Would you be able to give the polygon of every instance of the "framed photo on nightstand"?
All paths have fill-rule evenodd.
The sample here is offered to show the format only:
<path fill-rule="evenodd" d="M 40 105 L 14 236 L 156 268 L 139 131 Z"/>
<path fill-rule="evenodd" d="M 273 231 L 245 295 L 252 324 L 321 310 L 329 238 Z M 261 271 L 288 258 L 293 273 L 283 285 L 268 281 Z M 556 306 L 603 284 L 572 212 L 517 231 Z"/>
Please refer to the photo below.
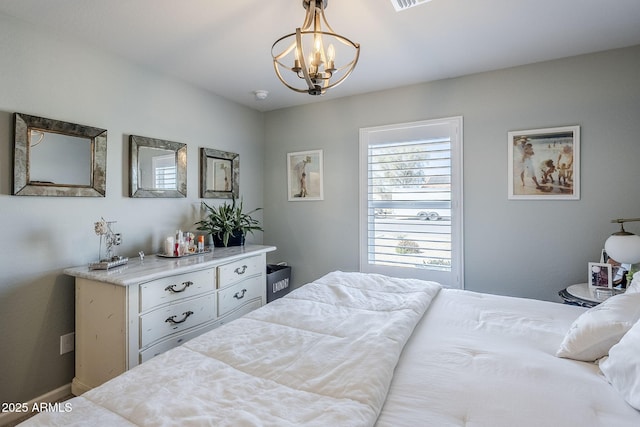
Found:
<path fill-rule="evenodd" d="M 612 271 L 612 265 L 608 263 L 597 263 L 591 262 L 588 263 L 589 273 L 589 283 L 588 281 L 590 287 L 605 288 L 613 288 Z"/>

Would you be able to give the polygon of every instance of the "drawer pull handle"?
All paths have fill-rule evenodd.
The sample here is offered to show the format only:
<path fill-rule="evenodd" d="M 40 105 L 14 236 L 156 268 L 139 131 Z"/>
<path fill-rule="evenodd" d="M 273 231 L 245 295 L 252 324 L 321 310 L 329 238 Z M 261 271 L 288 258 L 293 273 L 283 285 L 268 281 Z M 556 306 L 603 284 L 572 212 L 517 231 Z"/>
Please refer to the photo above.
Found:
<path fill-rule="evenodd" d="M 233 272 L 239 275 L 243 274 L 247 271 L 247 267 L 246 264 L 242 266 L 242 270 L 241 271 L 240 267 L 236 268 Z"/>
<path fill-rule="evenodd" d="M 242 268 L 239 267 L 234 270 L 235 273 L 239 275 L 241 275 L 245 273 L 248 267 L 246 266 L 248 265 L 243 265 Z"/>
<path fill-rule="evenodd" d="M 233 297 L 239 300 L 243 298 L 244 298 L 245 294 L 247 291 L 247 289 L 242 289 L 242 291 L 237 292 Z"/>
<path fill-rule="evenodd" d="M 177 293 L 184 292 L 189 286 L 193 285 L 193 282 L 189 281 L 187 281 L 182 283 L 183 287 L 181 289 L 177 289 L 175 284 L 173 285 L 167 286 L 164 291 L 168 291 L 172 293 Z"/>
<path fill-rule="evenodd" d="M 176 315 L 169 317 L 164 321 L 172 324 L 178 324 L 182 323 L 186 321 L 188 317 L 194 314 L 194 312 L 190 311 L 188 311 L 184 313 L 183 314 L 184 317 L 180 320 L 175 320 L 176 316 Z"/>

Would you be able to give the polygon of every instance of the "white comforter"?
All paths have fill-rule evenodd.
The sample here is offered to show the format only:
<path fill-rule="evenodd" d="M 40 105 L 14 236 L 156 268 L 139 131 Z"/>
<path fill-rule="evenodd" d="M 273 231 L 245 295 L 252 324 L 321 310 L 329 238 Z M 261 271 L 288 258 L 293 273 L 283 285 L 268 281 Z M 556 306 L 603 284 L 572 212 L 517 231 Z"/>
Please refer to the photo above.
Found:
<path fill-rule="evenodd" d="M 225 425 L 241 426 L 266 425 L 289 426 L 366 426 L 374 424 L 385 400 L 394 369 L 404 345 L 432 300 L 441 289 L 436 283 L 405 279 L 390 279 L 382 276 L 334 272 L 242 318 L 192 340 L 137 367 L 71 401 L 71 413 L 44 413 L 33 418 L 24 425 L 70 425 L 113 426 L 144 425 L 154 426 Z"/>
<path fill-rule="evenodd" d="M 437 296 L 405 347 L 394 376 L 387 399 L 377 423 L 378 427 L 411 427 L 422 426 L 445 427 L 640 427 L 640 413 L 627 404 L 602 375 L 597 364 L 577 361 L 554 356 L 572 322 L 586 309 L 550 302 L 477 293 L 444 288 Z"/>

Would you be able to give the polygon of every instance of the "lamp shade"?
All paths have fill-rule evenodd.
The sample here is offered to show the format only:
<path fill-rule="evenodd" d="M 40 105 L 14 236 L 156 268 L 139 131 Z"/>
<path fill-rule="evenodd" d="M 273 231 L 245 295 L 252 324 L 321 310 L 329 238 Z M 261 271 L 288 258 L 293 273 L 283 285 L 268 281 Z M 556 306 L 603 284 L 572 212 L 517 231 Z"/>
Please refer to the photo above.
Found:
<path fill-rule="evenodd" d="M 640 236 L 630 233 L 616 233 L 608 238 L 605 243 L 605 250 L 608 256 L 619 263 L 632 264 L 640 262 Z"/>

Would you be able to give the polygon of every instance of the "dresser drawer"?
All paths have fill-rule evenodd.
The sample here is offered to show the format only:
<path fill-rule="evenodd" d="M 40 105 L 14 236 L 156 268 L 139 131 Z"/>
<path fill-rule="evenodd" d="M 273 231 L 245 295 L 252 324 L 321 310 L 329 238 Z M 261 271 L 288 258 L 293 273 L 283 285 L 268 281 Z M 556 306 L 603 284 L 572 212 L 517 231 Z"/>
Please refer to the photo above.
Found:
<path fill-rule="evenodd" d="M 154 307 L 211 291 L 215 289 L 215 269 L 208 269 L 179 275 L 171 276 L 144 283 L 140 285 L 140 312 L 144 312 Z"/>
<path fill-rule="evenodd" d="M 265 292 L 265 282 L 264 276 L 260 275 L 248 279 L 225 288 L 218 292 L 218 316 L 220 317 L 238 308 L 254 298 L 262 298 Z"/>
<path fill-rule="evenodd" d="M 140 358 L 139 363 L 142 363 L 170 349 L 178 346 L 202 334 L 219 326 L 222 323 L 216 322 L 211 322 L 201 327 L 193 328 L 180 334 L 159 342 L 140 352 Z"/>
<path fill-rule="evenodd" d="M 218 267 L 218 288 L 222 288 L 237 282 L 253 275 L 261 274 L 266 267 L 262 257 L 258 256 L 248 257 L 228 264 L 222 265 Z"/>
<path fill-rule="evenodd" d="M 216 318 L 215 301 L 215 294 L 209 294 L 201 297 L 180 302 L 154 310 L 141 316 L 140 317 L 140 348 L 144 347 L 171 334 L 196 326 Z"/>

